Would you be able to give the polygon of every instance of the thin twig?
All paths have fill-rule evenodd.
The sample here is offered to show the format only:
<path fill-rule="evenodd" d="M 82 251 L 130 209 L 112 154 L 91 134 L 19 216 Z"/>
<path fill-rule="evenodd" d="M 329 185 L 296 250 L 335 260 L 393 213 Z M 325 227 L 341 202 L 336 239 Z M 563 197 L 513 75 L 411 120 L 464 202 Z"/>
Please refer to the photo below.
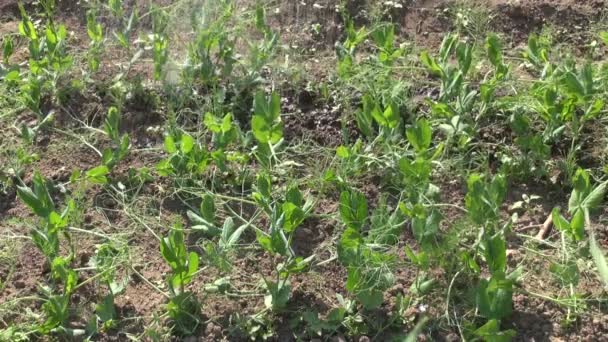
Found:
<path fill-rule="evenodd" d="M 520 231 L 526 231 L 532 229 L 536 229 L 544 225 L 540 224 L 532 224 L 527 226 L 516 228 L 515 230 L 519 232 Z"/>
<path fill-rule="evenodd" d="M 541 228 L 536 236 L 537 240 L 544 240 L 547 236 L 551 229 L 553 224 L 552 214 L 550 213 L 543 224 L 542 224 Z"/>

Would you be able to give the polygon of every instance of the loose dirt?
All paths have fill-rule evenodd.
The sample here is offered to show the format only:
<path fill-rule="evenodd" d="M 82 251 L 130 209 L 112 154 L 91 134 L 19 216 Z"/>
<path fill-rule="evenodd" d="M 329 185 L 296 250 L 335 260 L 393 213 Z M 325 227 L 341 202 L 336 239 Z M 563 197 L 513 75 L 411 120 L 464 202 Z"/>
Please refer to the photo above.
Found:
<path fill-rule="evenodd" d="M 487 31 L 496 31 L 509 38 L 514 46 L 523 44 L 530 33 L 537 32 L 545 25 L 553 25 L 556 39 L 583 49 L 588 42 L 593 28 L 606 23 L 601 21 L 607 2 L 602 0 L 575 1 L 571 0 L 494 0 L 476 2 L 488 14 Z M 335 10 L 335 0 L 314 2 L 286 1 L 277 6 L 278 11 L 271 11 L 271 25 L 281 33 L 282 43 L 302 48 L 309 56 L 317 54 L 325 56 L 319 63 L 309 63 L 307 72 L 325 83 L 336 62 L 330 57 L 335 43 L 343 39 L 343 27 L 340 16 Z M 516 295 L 514 313 L 508 324 L 518 331 L 518 341 L 601 340 L 608 336 L 608 314 L 583 318 L 570 325 L 561 324 L 566 312 L 565 308 L 528 296 Z M 167 301 L 149 282 L 158 286 L 164 282 L 168 269 L 158 252 L 158 241 L 143 231 L 129 240 L 142 264 L 135 268 L 142 276 L 132 273 L 125 293 L 117 297 L 117 307 L 123 317 L 132 318 L 134 323 L 126 328 L 137 333 Z M 343 122 L 344 114 L 339 107 L 305 91 L 287 94 L 284 105 L 285 137 L 288 142 L 309 139 L 322 146 L 335 147 L 341 143 L 343 129 L 354 132 L 353 122 Z M 397 24 L 400 42 L 408 40 L 428 49 L 435 49 L 448 31 L 455 29 L 451 17 L 459 3 L 437 0 L 397 2 L 403 6 L 384 9 L 384 16 Z M 336 303 L 336 294 L 344 294 L 345 270 L 334 262 L 294 278 L 292 286 L 294 295 L 289 308 L 290 312 L 313 308 L 324 314 Z M 84 144 L 72 142 L 58 149 L 51 145 L 67 139 L 59 134 L 49 134 L 40 143 L 40 160 L 26 170 L 25 180 L 31 179 L 34 167 L 56 182 L 67 182 L 73 169 L 86 170 L 98 164 L 98 157 Z M 38 295 L 37 285 L 50 277 L 42 262 L 31 262 L 44 259 L 31 243 L 24 243 L 14 268 L 0 266 L 0 279 L 8 284 L 0 291 L 0 303 L 19 297 Z M 263 297 L 244 297 L 239 300 L 205 293 L 200 289 L 192 289 L 205 301 L 204 308 L 208 321 L 201 329 L 201 335 L 210 341 L 233 337 L 228 330 L 230 315 L 236 313 L 252 313 L 263 306 Z M 299 255 L 307 256 L 317 252 L 319 258 L 328 259 L 332 257 L 324 247 L 332 244 L 334 223 L 312 218 L 301 227 L 296 236 L 294 248 Z M 148 128 L 161 124 L 164 119 L 160 109 L 151 111 L 134 106 L 125 113 L 126 119 L 122 131 L 131 133 L 138 149 L 160 145 L 160 136 L 149 133 Z M 269 269 L 269 255 L 239 254 L 232 277 L 236 287 L 255 290 L 260 270 Z M 0 232 L 28 235 L 27 226 L 6 224 L 11 220 L 32 218 L 28 211 L 16 198 L 14 187 L 0 194 Z M 97 113 L 106 111 L 103 99 L 74 98 L 73 111 L 92 124 L 101 125 L 101 119 L 91 120 Z M 19 13 L 15 1 L 0 0 L 0 34 L 15 32 Z M 82 25 L 83 13 L 75 2 L 60 1 L 61 17 L 74 25 L 71 30 L 87 30 Z M 462 206 L 464 195 L 462 180 L 452 180 L 442 185 L 444 203 Z M 115 172 L 124 176 L 130 167 L 153 166 L 159 155 L 152 153 L 128 158 Z M 407 269 L 398 273 L 399 286 L 390 291 L 388 303 L 398 295 L 406 293 L 415 275 Z M 540 222 L 555 204 L 565 205 L 566 198 L 539 205 L 524 219 L 528 222 Z M 119 226 L 127 220 L 110 209 L 105 216 L 98 213 L 88 213 L 91 226 L 108 220 L 111 225 Z M 352 1 L 351 14 L 361 24 L 369 24 L 370 18 L 362 1 Z M 522 193 L 547 193 L 548 189 L 539 189 L 522 185 L 513 188 L 508 204 L 520 200 Z M 99 294 L 89 287 L 83 287 L 75 300 L 90 306 L 98 300 Z M 370 202 L 375 203 L 378 197 L 377 179 L 364 186 Z M 290 332 L 287 328 L 290 314 L 279 318 L 281 337 L 291 341 Z M 337 206 L 335 198 L 326 198 L 319 215 L 335 212 Z M 95 248 L 93 241 L 84 239 L 80 245 L 85 261 Z M 220 274 L 215 270 L 202 275 L 201 283 L 214 281 Z M 115 332 L 102 336 L 102 340 L 124 340 L 124 334 Z M 437 338 L 444 340 L 458 340 L 458 331 L 450 331 Z M 462 214 L 454 208 L 445 211 L 446 220 L 456 219 Z M 89 202 L 105 197 L 101 193 L 91 193 L 86 195 Z M 598 239 L 604 247 L 608 246 L 608 234 L 604 232 Z M 148 184 L 145 191 L 154 192 L 164 184 Z M 178 216 L 184 216 L 187 208 L 179 207 L 172 210 Z M 314 24 L 320 24 L 320 32 L 311 29 Z M 84 49 L 88 43 L 82 38 L 80 48 Z M 2 121 L 0 129 L 10 129 Z M 381 315 L 386 314 L 390 308 L 385 308 Z M 587 288 L 598 286 L 592 282 Z"/>

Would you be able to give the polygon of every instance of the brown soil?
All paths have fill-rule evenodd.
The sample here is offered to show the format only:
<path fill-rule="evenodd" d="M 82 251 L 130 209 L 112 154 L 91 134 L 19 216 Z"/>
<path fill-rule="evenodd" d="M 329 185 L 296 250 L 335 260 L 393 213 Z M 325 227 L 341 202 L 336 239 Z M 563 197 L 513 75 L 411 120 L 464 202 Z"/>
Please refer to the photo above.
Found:
<path fill-rule="evenodd" d="M 531 32 L 537 31 L 546 24 L 554 25 L 562 42 L 581 46 L 586 44 L 590 27 L 606 7 L 604 0 L 577 1 L 569 0 L 493 0 L 476 2 L 491 14 L 490 28 L 510 37 L 514 45 L 521 44 Z M 126 291 L 115 299 L 122 318 L 133 318 L 133 322 L 103 336 L 101 340 L 125 340 L 125 336 L 121 329 L 141 333 L 145 323 L 151 323 L 153 315 L 161 312 L 167 299 L 147 282 L 163 288 L 168 269 L 159 252 L 158 241 L 142 228 L 128 238 L 137 263 L 134 267 L 141 276 L 129 271 L 130 281 Z M 272 25 L 281 32 L 282 43 L 299 47 L 309 56 L 331 52 L 335 43 L 343 38 L 343 27 L 340 17 L 334 10 L 335 0 L 311 2 L 281 2 L 278 13 L 272 16 Z M 518 341 L 572 340 L 602 340 L 608 333 L 608 314 L 601 312 L 595 317 L 584 316 L 567 328 L 559 324 L 566 312 L 562 307 L 524 295 L 516 295 L 514 313 L 508 324 L 518 331 Z M 343 114 L 338 107 L 307 91 L 293 92 L 289 93 L 283 107 L 286 140 L 290 142 L 311 141 L 321 146 L 334 147 L 342 143 L 342 130 L 355 131 L 352 122 L 343 122 Z M 336 303 L 336 294 L 347 295 L 344 286 L 347 272 L 336 261 L 292 278 L 293 295 L 288 312 L 276 318 L 279 340 L 294 340 L 288 322 L 295 312 L 314 309 L 325 315 Z M 398 25 L 401 41 L 408 39 L 430 50 L 438 46 L 446 32 L 454 28 L 449 17 L 450 2 L 435 0 L 413 0 L 385 13 Z M 99 164 L 99 157 L 83 144 L 71 143 L 58 147 L 55 142 L 67 139 L 60 134 L 48 132 L 36 143 L 40 161 L 27 168 L 24 180 L 28 183 L 34 169 L 56 182 L 66 182 L 74 169 L 86 170 Z M 203 311 L 208 320 L 200 329 L 201 340 L 236 340 L 244 336 L 230 332 L 230 316 L 235 313 L 250 314 L 263 307 L 263 298 L 254 296 L 235 299 L 220 295 L 204 293 L 200 287 L 191 286 L 203 305 Z M 44 259 L 31 243 L 25 242 L 19 253 L 14 269 L 0 265 L 0 280 L 10 280 L 0 292 L 0 302 L 38 294 L 37 285 L 47 280 L 48 272 L 40 262 L 31 261 Z M 328 219 L 315 216 L 304 223 L 297 232 L 294 249 L 298 255 L 307 256 L 316 253 L 318 262 L 333 257 L 325 247 L 332 246 L 336 223 Z M 130 134 L 135 148 L 159 147 L 163 139 L 149 132 L 147 128 L 162 124 L 165 119 L 158 108 L 138 107 L 134 105 L 126 112 L 122 130 Z M 260 271 L 267 276 L 272 257 L 262 253 L 241 253 L 236 258 L 234 270 L 229 274 L 235 287 L 242 291 L 255 290 Z M 511 187 L 508 205 L 521 199 L 521 194 L 543 194 L 547 199 L 528 211 L 520 222 L 525 225 L 541 222 L 555 204 L 565 206 L 566 196 L 541 186 L 518 185 Z M 98 187 L 86 194 L 85 206 L 95 203 L 104 208 L 103 213 L 85 211 L 85 229 L 93 229 L 103 226 L 123 227 L 129 221 Z M 0 193 L 0 233 L 29 234 L 26 226 L 6 223 L 18 219 L 32 219 L 31 214 L 17 198 L 13 187 L 5 194 Z M 73 98 L 67 107 L 81 119 L 97 127 L 101 127 L 107 104 L 105 100 L 81 95 Z M 130 156 L 114 171 L 116 177 L 124 176 L 130 167 L 137 168 L 145 166 L 152 169 L 159 158 L 158 153 L 144 153 Z M 0 0 L 0 33 L 15 32 L 18 13 L 15 0 Z M 462 207 L 465 190 L 462 180 L 453 179 L 441 184 L 443 202 Z M 325 81 L 335 65 L 335 59 L 324 57 L 319 63 L 307 61 L 305 71 L 313 81 Z M 73 1 L 60 1 L 62 19 L 68 20 L 76 32 L 82 21 L 82 9 Z M 394 301 L 395 295 L 406 293 L 416 274 L 409 269 L 401 269 L 397 275 L 399 285 L 390 291 L 388 302 Z M 91 285 L 79 289 L 75 302 L 94 305 L 102 294 Z M 83 237 L 79 242 L 79 258 L 83 268 L 95 249 L 95 240 Z M 377 203 L 379 192 L 378 179 L 371 179 L 363 187 L 372 207 Z M 315 215 L 331 214 L 337 212 L 337 198 L 324 198 Z M 197 285 L 211 282 L 222 275 L 211 269 L 197 277 Z M 361 23 L 370 23 L 361 6 L 352 6 L 351 13 Z M 463 215 L 457 209 L 449 208 L 443 212 L 446 220 L 454 221 Z M 183 218 L 187 207 L 179 205 L 164 210 Z M 165 185 L 160 182 L 145 186 L 143 192 L 155 193 Z M 460 340 L 456 331 L 448 331 L 437 338 L 444 340 Z M 606 248 L 608 244 L 608 234 L 604 233 L 598 241 Z M 322 24 L 320 33 L 315 33 L 309 28 L 316 23 Z M 595 281 L 584 284 L 583 289 L 598 288 Z M 81 48 L 86 48 L 87 40 L 82 38 L 77 41 Z M 386 315 L 390 308 L 383 308 L 378 316 Z M 8 123 L 0 122 L 0 129 L 6 129 Z M 163 218 L 167 226 L 171 224 L 170 218 Z M 62 120 L 70 122 L 67 115 Z M 31 304 L 32 310 L 39 304 Z"/>

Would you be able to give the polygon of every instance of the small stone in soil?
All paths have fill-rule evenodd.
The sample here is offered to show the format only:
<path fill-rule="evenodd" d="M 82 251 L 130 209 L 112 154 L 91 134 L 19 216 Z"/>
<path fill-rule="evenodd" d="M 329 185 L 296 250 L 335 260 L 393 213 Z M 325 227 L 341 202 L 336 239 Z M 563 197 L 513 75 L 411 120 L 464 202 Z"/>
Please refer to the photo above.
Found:
<path fill-rule="evenodd" d="M 456 342 L 460 341 L 460 337 L 455 333 L 451 333 L 446 336 L 446 341 L 449 342 Z"/>

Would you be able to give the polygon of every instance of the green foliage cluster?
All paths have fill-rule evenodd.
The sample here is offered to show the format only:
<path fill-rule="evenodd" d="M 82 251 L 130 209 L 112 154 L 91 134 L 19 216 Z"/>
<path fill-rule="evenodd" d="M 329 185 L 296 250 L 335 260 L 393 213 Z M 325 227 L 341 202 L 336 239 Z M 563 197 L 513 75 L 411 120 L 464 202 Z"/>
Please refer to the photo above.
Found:
<path fill-rule="evenodd" d="M 98 334 L 120 329 L 121 315 L 113 303 L 135 275 L 167 299 L 162 313 L 153 320 L 170 325 L 169 334 L 179 338 L 200 334 L 202 327 L 217 318 L 204 316 L 207 296 L 222 296 L 222 300 L 258 296 L 265 306 L 254 314 L 233 313 L 230 317 L 230 335 L 265 340 L 277 334 L 276 317 L 288 318 L 290 327 L 309 337 L 374 335 L 375 340 L 394 335 L 399 340 L 414 341 L 430 318 L 412 315 L 445 298 L 445 316 L 427 329 L 457 326 L 464 341 L 509 341 L 518 333 L 505 324 L 513 314 L 514 293 L 530 294 L 521 280 L 523 269 L 509 262 L 508 252 L 515 236 L 551 247 L 560 257 L 548 260 L 548 271 L 563 290 L 555 301 L 567 309 L 565 324 L 574 323 L 589 301 L 576 290 L 584 270 L 593 270 L 608 285 L 608 267 L 590 221 L 604 199 L 608 182 L 596 169 L 581 167 L 586 130 L 605 118 L 606 65 L 554 56 L 549 41 L 532 33 L 518 59 L 533 78 L 521 86 L 499 36 L 490 34 L 483 40 L 447 33 L 437 52 L 412 53 L 410 44 L 398 44 L 397 26 L 386 23 L 356 29 L 354 19 L 344 15 L 344 40 L 336 45 L 336 70 L 331 83 L 318 91 L 343 109 L 341 146 L 316 149 L 307 155 L 287 132 L 290 119 L 282 93 L 272 79 L 276 52 L 284 48 L 267 20 L 263 5 L 246 14 L 250 20 L 242 27 L 231 28 L 238 11 L 234 1 L 221 0 L 204 15 L 193 10 L 192 34 L 183 44 L 186 57 L 181 61 L 171 31 L 171 6 L 153 8 L 141 15 L 118 0 L 92 4 L 86 13 L 86 30 L 91 43 L 82 57 L 71 53 L 67 28 L 55 22 L 55 1 L 41 0 L 42 20 L 35 20 L 20 3 L 19 41 L 11 36 L 3 39 L 2 85 L 39 119 L 34 128 L 23 125 L 21 135 L 30 147 L 46 127 L 63 132 L 52 124 L 51 108 L 58 108 L 74 92 L 95 84 L 109 104 L 99 129 L 81 121 L 81 141 L 99 155 L 99 165 L 84 171 L 77 168 L 67 182 L 51 182 L 36 171 L 24 182 L 25 166 L 37 158 L 22 151 L 17 157 L 20 168 L 7 177 L 1 172 L 2 190 L 18 183 L 16 194 L 36 216 L 29 238 L 44 257 L 49 274 L 40 288 L 43 319 L 29 335 L 95 338 Z M 134 220 L 158 241 L 159 253 L 168 267 L 165 282 L 151 282 L 132 265 L 129 232 L 110 235 L 76 227 L 84 213 L 79 206 L 93 188 L 120 205 L 105 209 Z M 539 241 L 516 231 L 517 214 L 506 215 L 511 184 L 528 179 L 547 185 L 556 169 L 564 188 L 572 188 L 566 210 L 555 207 L 550 216 L 561 243 Z M 344 292 L 336 296 L 337 304 L 324 313 L 295 307 L 294 297 L 316 271 L 333 262 L 345 271 Z M 143 147 L 122 124 L 136 104 L 165 113 L 167 120 L 158 135 L 163 146 Z M 104 288 L 82 329 L 72 328 L 77 289 L 92 282 Z M 316 234 L 320 220 L 331 225 L 335 236 L 324 245 L 330 256 L 323 261 L 317 249 L 302 256 L 300 232 Z M 121 50 L 128 58 L 111 80 L 97 81 L 110 46 Z M 85 267 L 77 267 L 77 232 L 103 239 Z M 123 171 L 119 166 L 132 154 L 144 151 L 153 154 L 155 168 Z M 438 185 L 447 177 L 467 185 L 463 203 L 443 203 L 449 196 Z M 421 77 L 436 90 L 414 106 L 410 93 L 412 84 L 403 75 Z M 239 282 L 236 268 L 256 252 L 255 284 Z M 162 201 L 177 200 L 187 208 L 168 231 Z M 22 65 L 10 63 L 19 42 L 28 43 L 29 61 Z M 132 75 L 134 66 L 148 62 L 153 80 L 148 84 Z M 138 199 L 163 195 L 141 215 Z M 396 291 L 405 270 L 414 275 L 408 290 Z M 74 82 L 76 61 L 86 63 L 84 82 Z M 500 143 L 491 142 L 482 129 L 499 126 Z M 0 331 L 0 339 L 22 337 L 11 327 Z M 149 328 L 144 338 L 160 339 L 163 328 Z M 149 22 L 149 32 L 136 38 L 142 18 Z M 145 220 L 158 214 L 160 225 L 152 228 Z M 257 38 L 244 43 L 243 31 L 251 30 Z M 324 211 L 324 201 L 333 201 L 337 206 Z M 381 195 L 375 196 L 367 185 L 377 186 Z M 562 155 L 561 165 L 553 163 L 558 150 Z M 201 274 L 214 279 L 200 285 Z M 608 33 L 600 36 L 608 45 Z M 376 314 L 386 309 L 387 317 Z"/>

